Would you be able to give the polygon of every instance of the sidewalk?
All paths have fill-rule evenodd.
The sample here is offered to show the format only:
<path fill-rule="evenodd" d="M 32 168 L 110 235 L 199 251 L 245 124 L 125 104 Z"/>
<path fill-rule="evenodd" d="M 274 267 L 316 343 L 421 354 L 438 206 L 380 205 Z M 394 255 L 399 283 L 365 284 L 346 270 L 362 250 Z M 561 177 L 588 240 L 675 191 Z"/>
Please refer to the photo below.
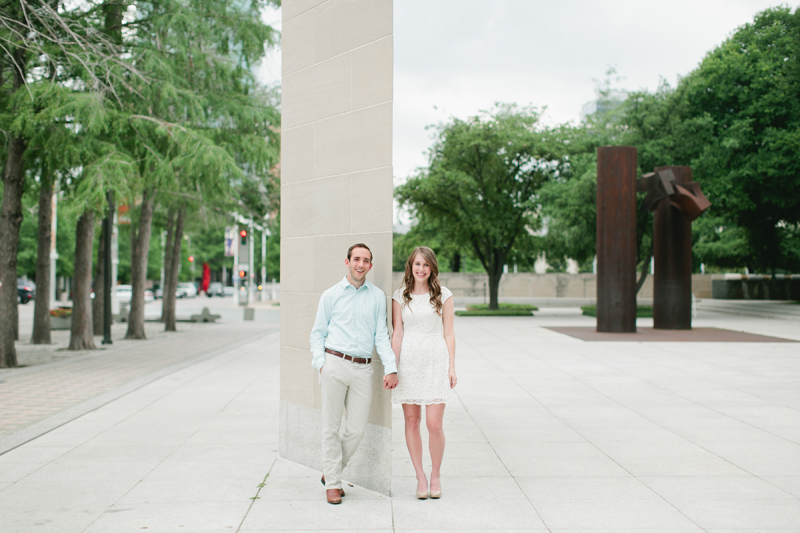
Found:
<path fill-rule="evenodd" d="M 548 330 L 543 326 L 587 326 L 593 321 L 567 310 L 543 310 L 534 317 L 456 317 L 459 386 L 445 416 L 446 445 L 442 500 L 414 500 L 414 477 L 403 439 L 401 410 L 394 408 L 393 497 L 350 486 L 341 506 L 327 505 L 318 472 L 278 458 L 279 337 L 277 331 L 158 378 L 0 457 L 0 523 L 4 532 L 247 531 L 544 531 L 797 532 L 800 528 L 800 343 L 589 343 Z M 800 340 L 800 331 L 790 322 L 702 313 L 695 323 L 699 327 L 721 327 Z"/>

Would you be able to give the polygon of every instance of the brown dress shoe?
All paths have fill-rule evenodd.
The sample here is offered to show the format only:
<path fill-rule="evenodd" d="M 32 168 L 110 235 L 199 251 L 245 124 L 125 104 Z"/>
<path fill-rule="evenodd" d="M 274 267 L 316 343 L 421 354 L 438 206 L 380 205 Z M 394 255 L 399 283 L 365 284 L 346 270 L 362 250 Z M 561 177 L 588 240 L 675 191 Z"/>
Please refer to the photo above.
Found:
<path fill-rule="evenodd" d="M 321 478 L 321 483 L 324 485 L 326 485 L 324 475 L 324 473 Z M 340 491 L 340 496 L 344 497 L 345 496 L 345 492 L 343 489 L 339 489 Z"/>
<path fill-rule="evenodd" d="M 326 492 L 327 502 L 330 504 L 341 504 L 342 500 L 340 493 L 340 490 L 334 489 L 327 489 Z"/>

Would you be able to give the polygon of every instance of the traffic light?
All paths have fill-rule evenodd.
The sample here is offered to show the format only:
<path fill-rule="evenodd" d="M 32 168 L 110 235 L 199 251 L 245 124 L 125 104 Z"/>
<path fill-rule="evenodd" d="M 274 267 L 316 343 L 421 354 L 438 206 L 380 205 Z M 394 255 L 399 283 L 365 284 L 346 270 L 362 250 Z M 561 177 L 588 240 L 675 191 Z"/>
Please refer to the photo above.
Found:
<path fill-rule="evenodd" d="M 246 278 L 247 272 L 244 270 L 239 270 L 239 276 L 240 280 L 245 280 Z"/>
<path fill-rule="evenodd" d="M 238 261 L 240 265 L 248 265 L 250 261 L 250 247 L 248 230 L 246 227 L 242 227 L 239 232 Z"/>
<path fill-rule="evenodd" d="M 191 262 L 189 263 L 194 262 L 194 258 L 193 256 L 189 256 L 188 259 L 188 261 Z"/>

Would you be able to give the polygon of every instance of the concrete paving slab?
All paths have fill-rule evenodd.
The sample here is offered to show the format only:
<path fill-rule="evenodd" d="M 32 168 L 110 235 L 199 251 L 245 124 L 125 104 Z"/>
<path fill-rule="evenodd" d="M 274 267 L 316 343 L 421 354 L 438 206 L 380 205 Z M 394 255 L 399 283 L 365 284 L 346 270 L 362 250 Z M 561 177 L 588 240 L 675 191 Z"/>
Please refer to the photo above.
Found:
<path fill-rule="evenodd" d="M 780 488 L 773 483 L 753 476 L 723 477 L 681 476 L 683 477 L 643 477 L 638 480 L 669 502 L 722 500 L 747 502 L 754 500 L 778 500 L 782 499 L 793 500 L 796 496 Z"/>
<path fill-rule="evenodd" d="M 680 510 L 704 529 L 746 528 L 767 530 L 784 528 L 797 530 L 800 519 L 800 505 L 795 501 L 785 499 L 773 500 L 762 500 L 758 499 L 748 500 L 746 505 L 742 504 L 741 500 L 700 500 L 681 502 Z"/>
<path fill-rule="evenodd" d="M 450 498 L 443 481 L 443 498 L 439 500 L 394 500 L 393 505 L 395 527 L 399 530 L 412 529 L 467 531 L 485 529 L 499 531 L 515 529 L 546 529 L 537 511 L 528 501 L 516 499 L 508 500 L 465 500 Z"/>
<path fill-rule="evenodd" d="M 292 501 L 256 499 L 242 524 L 241 531 L 249 531 L 285 529 L 300 530 L 327 528 L 334 524 L 341 530 L 352 531 L 383 529 L 392 529 L 393 505 L 391 499 L 385 496 L 378 499 L 358 499 L 346 494 L 344 503 L 340 505 L 330 505 L 325 500 L 324 491 L 318 491 L 318 499 L 313 501 L 299 500 Z"/>
<path fill-rule="evenodd" d="M 627 501 L 640 500 L 661 500 L 660 496 L 639 480 L 632 476 L 624 477 L 584 477 L 580 476 L 562 477 L 551 477 L 537 476 L 535 477 L 515 477 L 516 481 L 529 499 L 536 505 L 543 501 L 559 501 L 582 500 L 596 501 L 613 500 Z"/>
<path fill-rule="evenodd" d="M 131 531 L 165 532 L 188 531 L 235 531 L 241 522 L 241 518 L 246 511 L 249 504 L 245 502 L 206 502 L 199 503 L 137 504 L 114 506 L 106 510 L 86 529 L 84 533 L 97 533 Z"/>
<path fill-rule="evenodd" d="M 447 499 L 466 500 L 496 500 L 513 499 L 526 500 L 526 496 L 515 479 L 507 475 L 498 477 L 491 477 L 485 476 L 477 479 L 466 476 L 447 476 L 446 481 Z M 401 477 L 394 475 L 392 482 L 392 496 L 394 500 L 416 500 L 416 489 L 417 485 L 415 476 Z"/>
<path fill-rule="evenodd" d="M 702 531 L 701 527 L 685 516 L 682 512 L 663 500 L 604 500 L 593 500 L 543 501 L 536 503 L 536 507 L 548 527 L 554 530 L 571 528 L 594 529 L 608 528 L 608 529 L 644 531 L 648 530 L 691 529 Z"/>
<path fill-rule="evenodd" d="M 317 471 L 277 458 L 278 335 L 163 375 L 2 456 L 0 462 L 14 482 L 0 480 L 0 523 L 20 530 L 87 531 L 165 530 L 232 531 L 262 531 L 329 530 L 332 524 L 357 531 L 669 531 L 676 533 L 739 527 L 755 531 L 797 530 L 783 521 L 797 518 L 792 509 L 800 507 L 800 478 L 787 464 L 798 463 L 794 402 L 800 395 L 800 354 L 788 344 L 704 344 L 703 351 L 689 344 L 583 343 L 543 329 L 542 325 L 571 325 L 569 315 L 524 321 L 472 318 L 456 321 L 460 384 L 444 416 L 447 447 L 443 469 L 443 499 L 419 501 L 414 498 L 415 482 L 405 446 L 400 406 L 393 406 L 393 498 L 348 485 L 342 506 L 327 505 Z M 797 338 L 797 334 L 758 318 L 748 326 L 750 332 Z M 712 317 L 703 319 L 709 328 L 722 325 Z"/>
<path fill-rule="evenodd" d="M 800 476 L 769 476 L 762 478 L 767 482 L 800 499 Z"/>

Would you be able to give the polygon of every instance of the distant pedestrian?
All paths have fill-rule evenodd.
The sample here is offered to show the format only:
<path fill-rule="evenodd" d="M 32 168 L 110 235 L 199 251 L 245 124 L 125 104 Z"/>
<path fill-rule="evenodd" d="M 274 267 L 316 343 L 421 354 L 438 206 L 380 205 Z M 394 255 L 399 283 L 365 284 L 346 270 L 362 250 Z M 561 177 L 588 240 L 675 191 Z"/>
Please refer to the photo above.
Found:
<path fill-rule="evenodd" d="M 364 435 L 372 397 L 372 368 L 370 364 L 373 348 L 376 348 L 384 368 L 383 389 L 394 389 L 398 383 L 396 361 L 388 334 L 385 292 L 365 279 L 372 266 L 372 253 L 366 244 L 358 243 L 348 249 L 345 264 L 348 273 L 342 280 L 322 294 L 310 339 L 313 367 L 319 369 L 322 399 L 322 437 L 323 471 L 322 482 L 326 487 L 327 503 L 340 504 L 345 493 L 341 481 L 342 471 L 354 454 Z M 343 436 L 340 435 L 344 407 L 347 412 Z"/>
<path fill-rule="evenodd" d="M 445 446 L 445 438 L 442 425 L 445 405 L 451 398 L 450 390 L 457 385 L 455 365 L 454 305 L 451 291 L 439 284 L 437 259 L 432 249 L 418 246 L 412 253 L 405 265 L 404 286 L 393 293 L 392 314 L 393 333 L 392 347 L 397 357 L 399 384 L 392 392 L 392 403 L 401 403 L 404 413 L 406 442 L 416 474 L 417 484 L 416 493 L 417 499 L 440 498 L 442 494 L 440 472 Z M 420 433 L 421 405 L 426 405 L 426 424 L 429 435 L 429 448 L 432 464 L 429 487 L 422 464 L 422 445 Z"/>

